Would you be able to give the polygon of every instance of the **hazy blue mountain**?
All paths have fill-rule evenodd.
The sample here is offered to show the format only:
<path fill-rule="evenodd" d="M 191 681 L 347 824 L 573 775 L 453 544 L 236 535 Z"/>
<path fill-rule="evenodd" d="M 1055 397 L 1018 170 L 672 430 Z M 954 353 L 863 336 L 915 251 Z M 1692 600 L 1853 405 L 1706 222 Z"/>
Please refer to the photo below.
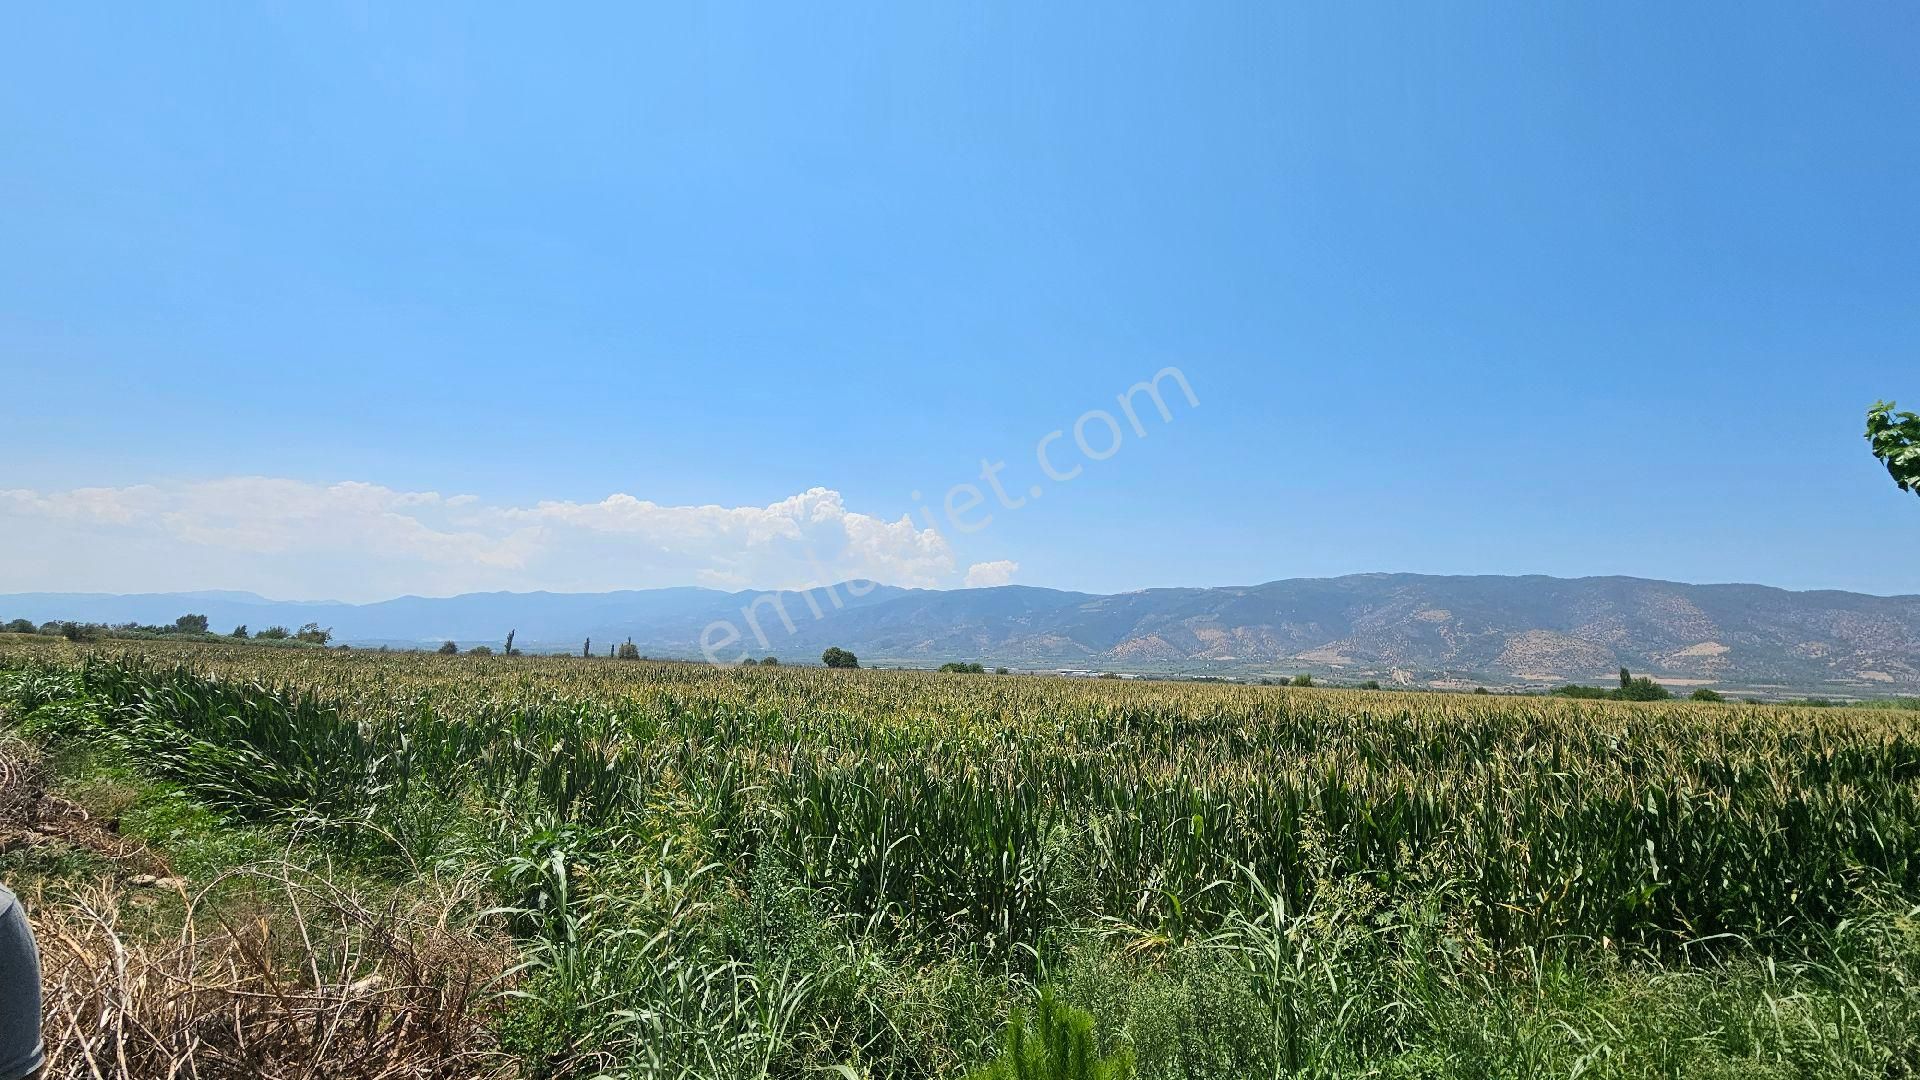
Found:
<path fill-rule="evenodd" d="M 1319 675 L 1432 684 L 1458 680 L 1537 684 L 1609 680 L 1620 665 L 1676 682 L 1876 695 L 1920 690 L 1920 596 L 1882 597 L 1833 591 L 1795 592 L 1755 585 L 1695 585 L 1622 577 L 1579 578 L 1365 574 L 1327 579 L 1291 579 L 1244 587 L 1156 589 L 1104 596 L 1023 586 L 957 590 L 917 590 L 855 582 L 808 594 L 675 588 L 603 593 L 480 593 L 444 598 L 404 597 L 372 604 L 275 601 L 236 591 L 129 595 L 46 593 L 0 596 L 0 619 L 165 623 L 188 611 L 207 614 L 216 630 L 318 622 L 353 644 L 499 643 L 511 628 L 525 648 L 573 651 L 590 635 L 598 650 L 630 638 L 649 656 L 699 657 L 704 633 L 729 644 L 715 654 L 811 659 L 831 644 L 849 648 L 868 662 L 928 665 L 959 659 L 1021 667 Z"/>

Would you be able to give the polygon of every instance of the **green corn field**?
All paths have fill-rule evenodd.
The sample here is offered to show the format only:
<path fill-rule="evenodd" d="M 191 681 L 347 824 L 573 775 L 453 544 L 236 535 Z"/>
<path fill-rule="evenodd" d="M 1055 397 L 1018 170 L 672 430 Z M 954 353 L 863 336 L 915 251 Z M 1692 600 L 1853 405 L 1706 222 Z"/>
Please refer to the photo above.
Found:
<path fill-rule="evenodd" d="M 104 743 L 229 820 L 281 830 L 395 882 L 447 866 L 483 876 L 495 906 L 476 916 L 510 937 L 524 958 L 497 1024 L 530 1076 L 1018 1076 L 1006 1030 L 1041 993 L 1092 1018 L 1092 1048 L 1142 1076 L 1917 1075 L 1920 978 L 1920 713 L 1359 691 L 677 664 L 566 657 L 495 658 L 127 643 L 89 649 L 18 640 L 0 647 L 0 685 L 15 723 L 40 740 Z"/>

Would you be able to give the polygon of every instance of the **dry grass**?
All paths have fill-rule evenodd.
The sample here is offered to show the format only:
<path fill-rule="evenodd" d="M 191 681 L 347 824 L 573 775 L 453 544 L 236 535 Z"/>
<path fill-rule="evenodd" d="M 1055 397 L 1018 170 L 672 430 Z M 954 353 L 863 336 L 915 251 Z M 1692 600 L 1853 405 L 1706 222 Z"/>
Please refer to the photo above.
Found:
<path fill-rule="evenodd" d="M 47 770 L 33 750 L 15 739 L 0 743 L 0 849 L 51 844 L 80 846 L 111 861 L 116 872 L 88 882 L 60 881 L 57 893 L 44 883 L 20 896 L 41 950 L 47 1078 L 173 1078 L 301 1080 L 508 1077 L 516 1074 L 515 1061 L 497 1050 L 486 1024 L 512 960 L 509 949 L 472 929 L 476 895 L 459 883 L 431 882 L 372 906 L 322 874 L 285 862 L 233 871 L 196 888 L 169 873 L 163 858 L 46 788 Z"/>
<path fill-rule="evenodd" d="M 170 873 L 163 858 L 143 845 L 117 835 L 114 822 L 100 822 L 81 805 L 48 789 L 49 772 L 39 753 L 29 744 L 12 736 L 0 736 L 0 852 L 52 843 L 63 843 L 95 853 L 133 871 L 164 878 Z"/>
<path fill-rule="evenodd" d="M 65 900 L 24 897 L 42 953 L 48 1077 L 355 1078 L 509 1077 L 514 1063 L 492 1049 L 484 1024 L 494 983 L 505 968 L 505 957 L 427 911 L 367 907 L 313 875 L 286 866 L 240 871 L 249 886 L 251 913 L 240 919 L 205 902 L 218 881 L 193 894 L 174 884 L 185 911 L 171 937 L 152 931 L 146 912 L 130 915 L 131 884 L 104 880 Z"/>

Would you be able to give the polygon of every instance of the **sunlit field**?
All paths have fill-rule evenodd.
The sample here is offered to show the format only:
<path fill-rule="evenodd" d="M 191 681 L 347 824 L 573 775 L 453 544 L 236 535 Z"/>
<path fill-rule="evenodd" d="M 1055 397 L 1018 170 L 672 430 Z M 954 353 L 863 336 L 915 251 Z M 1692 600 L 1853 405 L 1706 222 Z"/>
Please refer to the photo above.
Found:
<path fill-rule="evenodd" d="M 1920 1070 L 1920 712 L 1556 699 L 784 667 L 735 669 L 601 658 L 471 657 L 133 642 L 88 646 L 0 635 L 0 704 L 13 740 L 82 805 L 111 778 L 127 808 L 171 799 L 172 825 L 120 830 L 178 864 L 198 860 L 181 893 L 247 871 L 263 851 L 395 911 L 431 892 L 449 951 L 503 957 L 459 1000 L 490 1071 L 531 1076 L 800 1077 L 1100 1076 L 1909 1076 Z M 27 880 L 40 925 L 127 870 L 109 858 L 53 859 L 0 854 L 0 877 Z M 349 961 L 334 981 L 349 984 L 380 957 L 347 919 L 302 948 Z M 48 1028 L 55 1060 L 85 1076 L 87 1024 Z M 167 909 L 114 933 L 164 937 L 186 916 Z"/>

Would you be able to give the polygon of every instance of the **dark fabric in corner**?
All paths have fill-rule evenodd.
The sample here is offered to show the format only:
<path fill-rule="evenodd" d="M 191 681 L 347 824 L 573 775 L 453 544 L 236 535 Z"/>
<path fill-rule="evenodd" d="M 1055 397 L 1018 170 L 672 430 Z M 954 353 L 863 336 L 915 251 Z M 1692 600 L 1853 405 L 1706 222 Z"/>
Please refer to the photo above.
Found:
<path fill-rule="evenodd" d="M 43 1059 L 41 1032 L 41 988 L 37 950 L 24 912 L 13 893 L 0 885 L 0 1080 L 20 1080 L 41 1067 Z"/>

